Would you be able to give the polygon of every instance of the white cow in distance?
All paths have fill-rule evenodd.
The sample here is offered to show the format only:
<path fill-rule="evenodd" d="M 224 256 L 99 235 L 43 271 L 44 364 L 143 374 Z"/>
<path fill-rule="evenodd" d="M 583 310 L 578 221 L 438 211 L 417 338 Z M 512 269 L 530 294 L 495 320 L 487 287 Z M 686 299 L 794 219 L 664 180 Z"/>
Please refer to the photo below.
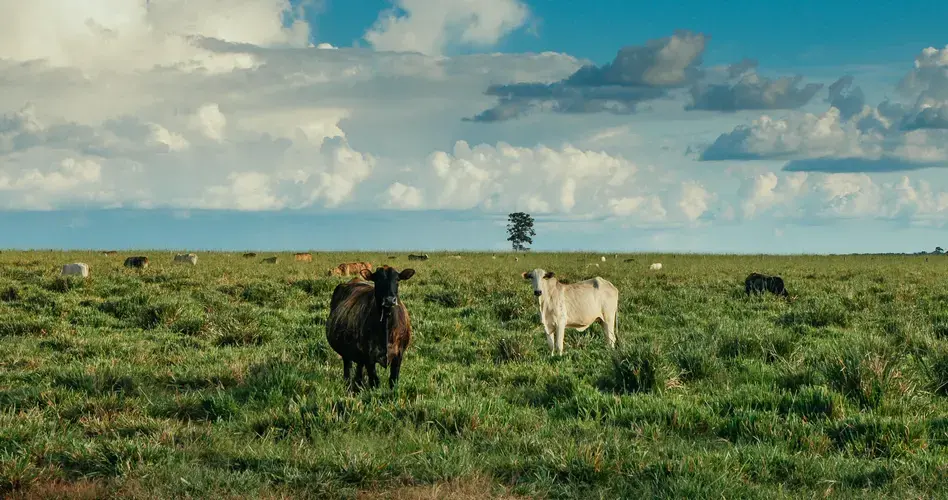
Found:
<path fill-rule="evenodd" d="M 89 277 L 89 268 L 88 264 L 82 263 L 70 263 L 72 264 L 67 264 L 62 267 L 61 276 L 80 276 L 84 278 Z"/>
<path fill-rule="evenodd" d="M 654 263 L 650 265 L 649 269 L 652 270 L 661 270 L 663 266 L 662 265 L 661 263 Z"/>
<path fill-rule="evenodd" d="M 188 263 L 192 265 L 197 265 L 197 255 L 193 253 L 188 254 L 178 254 L 174 256 L 173 262 L 178 263 Z"/>
<path fill-rule="evenodd" d="M 611 349 L 615 347 L 616 337 L 618 302 L 618 290 L 613 284 L 598 276 L 588 280 L 570 284 L 560 283 L 555 277 L 554 273 L 539 269 L 522 273 L 523 278 L 532 282 L 534 293 L 538 300 L 542 322 L 551 354 L 563 354 L 565 329 L 572 328 L 580 332 L 584 331 L 594 323 L 600 323 L 604 327 L 607 344 Z"/>

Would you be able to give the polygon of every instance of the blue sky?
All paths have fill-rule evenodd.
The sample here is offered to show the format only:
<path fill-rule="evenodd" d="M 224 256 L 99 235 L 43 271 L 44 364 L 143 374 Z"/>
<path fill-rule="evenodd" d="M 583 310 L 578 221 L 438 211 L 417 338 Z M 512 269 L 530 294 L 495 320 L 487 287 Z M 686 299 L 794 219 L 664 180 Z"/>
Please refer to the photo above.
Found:
<path fill-rule="evenodd" d="M 610 0 L 583 3 L 560 0 L 307 0 L 247 0 L 240 9 L 222 13 L 214 0 L 136 3 L 93 0 L 79 7 L 65 0 L 42 0 L 43 10 L 0 0 L 0 235 L 0 248 L 327 249 L 505 249 L 504 214 L 525 210 L 538 217 L 536 250 L 669 251 L 753 253 L 909 252 L 942 246 L 948 203 L 948 41 L 943 26 L 948 4 L 933 2 L 880 3 L 834 2 L 682 2 L 666 5 Z"/>

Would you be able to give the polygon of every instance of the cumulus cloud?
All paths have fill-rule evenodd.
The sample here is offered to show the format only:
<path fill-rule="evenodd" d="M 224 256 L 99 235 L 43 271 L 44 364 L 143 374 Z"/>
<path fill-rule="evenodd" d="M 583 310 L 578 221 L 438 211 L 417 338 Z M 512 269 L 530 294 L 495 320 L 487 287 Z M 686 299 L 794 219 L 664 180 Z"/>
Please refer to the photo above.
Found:
<path fill-rule="evenodd" d="M 570 113 L 608 112 L 622 114 L 634 112 L 640 103 L 666 96 L 671 89 L 685 87 L 701 76 L 701 57 L 706 47 L 706 36 L 681 30 L 671 36 L 647 41 L 645 45 L 622 47 L 613 61 L 603 66 L 585 65 L 566 78 L 555 82 L 529 82 L 492 85 L 486 90 L 486 95 L 500 97 L 497 105 L 476 115 L 469 120 L 482 122 L 505 121 L 537 110 Z"/>
<path fill-rule="evenodd" d="M 0 58 L 19 60 L 43 60 L 54 66 L 82 68 L 88 70 L 111 70 L 117 68 L 149 69 L 155 66 L 170 66 L 227 69 L 252 65 L 253 61 L 244 57 L 215 54 L 200 48 L 193 43 L 192 37 L 211 37 L 229 41 L 267 46 L 278 45 L 306 46 L 309 39 L 309 26 L 302 18 L 301 8 L 292 7 L 289 0 L 152 0 L 147 2 L 119 0 L 95 0 L 79 3 L 62 0 L 42 0 L 27 3 L 4 0 L 0 2 Z M 289 19 L 289 26 L 285 25 L 284 19 Z"/>
<path fill-rule="evenodd" d="M 880 181 L 865 173 L 793 173 L 787 174 L 769 172 L 745 179 L 739 191 L 743 219 L 753 219 L 765 216 L 772 216 L 794 220 L 829 220 L 866 218 L 892 220 L 914 223 L 935 223 L 941 225 L 948 223 L 948 192 L 937 191 L 925 180 L 912 181 L 906 175 L 890 182 Z"/>
<path fill-rule="evenodd" d="M 748 126 L 740 125 L 731 132 L 723 134 L 701 153 L 700 160 L 705 161 L 764 159 L 799 157 L 808 158 L 829 156 L 862 157 L 878 153 L 878 146 L 852 123 L 843 121 L 839 110 L 833 107 L 821 115 L 807 113 L 779 119 L 764 115 L 754 121 Z"/>
<path fill-rule="evenodd" d="M 783 170 L 801 172 L 852 173 L 893 172 L 948 166 L 948 152 L 945 145 L 948 138 L 948 50 L 927 48 L 916 58 L 915 66 L 899 83 L 899 91 L 914 102 L 908 104 L 886 100 L 874 108 L 866 104 L 865 95 L 850 76 L 845 76 L 830 85 L 828 94 L 829 110 L 820 115 L 808 113 L 792 113 L 777 120 L 765 114 L 748 125 L 739 125 L 730 132 L 722 134 L 712 143 L 703 149 L 699 157 L 701 161 L 784 159 L 788 160 Z"/>
<path fill-rule="evenodd" d="M 644 45 L 622 47 L 612 62 L 601 66 L 585 65 L 567 78 L 552 82 L 528 82 L 492 85 L 485 91 L 485 95 L 499 97 L 498 104 L 466 120 L 482 122 L 506 121 L 537 111 L 568 113 L 598 113 L 630 114 L 637 111 L 642 103 L 671 96 L 675 90 L 690 87 L 691 101 L 684 109 L 727 112 L 761 109 L 795 109 L 807 104 L 824 85 L 812 82 L 800 87 L 801 76 L 771 79 L 756 73 L 757 61 L 746 59 L 725 68 L 726 80 L 738 79 L 734 82 L 715 83 L 706 78 L 722 73 L 719 69 L 707 70 L 702 67 L 702 59 L 708 40 L 705 35 L 682 30 L 670 36 L 647 41 Z"/>
<path fill-rule="evenodd" d="M 697 84 L 691 88 L 692 103 L 685 109 L 730 112 L 741 110 L 750 110 L 795 109 L 807 104 L 824 85 L 816 83 L 809 83 L 802 87 L 798 86 L 803 78 L 799 76 L 770 79 L 753 72 L 742 76 L 739 81 L 733 84 Z"/>
<path fill-rule="evenodd" d="M 453 46 L 470 46 L 481 47 L 493 45 L 506 35 L 519 28 L 527 21 L 529 14 L 527 6 L 520 0 L 395 0 L 395 8 L 382 13 L 377 21 L 363 36 L 377 50 L 423 53 L 437 57 Z"/>

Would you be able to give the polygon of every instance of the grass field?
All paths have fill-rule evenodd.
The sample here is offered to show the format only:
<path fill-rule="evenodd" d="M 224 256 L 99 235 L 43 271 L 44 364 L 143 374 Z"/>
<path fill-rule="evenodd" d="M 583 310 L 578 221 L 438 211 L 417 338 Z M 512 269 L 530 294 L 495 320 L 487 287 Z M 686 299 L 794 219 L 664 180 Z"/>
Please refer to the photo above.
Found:
<path fill-rule="evenodd" d="M 197 267 L 172 265 L 170 252 L 132 252 L 109 258 L 96 253 L 1 252 L 0 264 L 0 496 L 19 498 L 58 496 L 167 498 L 184 496 L 247 497 L 483 498 L 487 497 L 634 498 L 656 495 L 693 498 L 938 497 L 948 496 L 948 257 L 803 257 L 624 255 L 599 263 L 599 255 L 535 254 L 519 257 L 466 254 L 459 260 L 433 254 L 428 262 L 408 262 L 405 254 L 315 254 L 313 263 L 293 262 L 291 253 L 271 265 L 235 254 L 200 253 Z M 387 371 L 380 370 L 381 388 L 349 396 L 342 383 L 342 363 L 326 342 L 324 324 L 332 288 L 346 279 L 325 277 L 328 267 L 355 259 L 417 269 L 417 275 L 399 288 L 412 317 L 414 333 L 396 392 L 387 389 Z M 539 266 L 573 282 L 599 274 L 620 288 L 617 351 L 607 350 L 598 324 L 583 333 L 567 330 L 564 358 L 550 358 L 531 291 L 519 273 Z M 796 302 L 743 296 L 743 278 L 752 271 L 781 274 Z M 88 280 L 59 278 L 60 265 L 76 261 L 90 263 L 92 276 Z M 152 267 L 142 272 L 122 268 L 125 255 L 149 255 Z M 650 262 L 663 262 L 663 271 L 647 271 Z"/>

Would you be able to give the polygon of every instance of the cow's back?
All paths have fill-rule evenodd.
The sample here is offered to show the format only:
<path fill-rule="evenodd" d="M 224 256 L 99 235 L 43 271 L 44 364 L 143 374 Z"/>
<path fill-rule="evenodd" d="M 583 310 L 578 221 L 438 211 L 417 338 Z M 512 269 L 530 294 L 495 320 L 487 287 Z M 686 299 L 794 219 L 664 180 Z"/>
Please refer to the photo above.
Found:
<path fill-rule="evenodd" d="M 618 289 L 610 282 L 600 277 L 596 277 L 591 279 L 572 284 L 560 284 L 563 289 L 561 294 L 566 314 L 571 320 L 575 319 L 581 322 L 593 320 L 607 308 L 613 309 L 618 305 Z"/>

